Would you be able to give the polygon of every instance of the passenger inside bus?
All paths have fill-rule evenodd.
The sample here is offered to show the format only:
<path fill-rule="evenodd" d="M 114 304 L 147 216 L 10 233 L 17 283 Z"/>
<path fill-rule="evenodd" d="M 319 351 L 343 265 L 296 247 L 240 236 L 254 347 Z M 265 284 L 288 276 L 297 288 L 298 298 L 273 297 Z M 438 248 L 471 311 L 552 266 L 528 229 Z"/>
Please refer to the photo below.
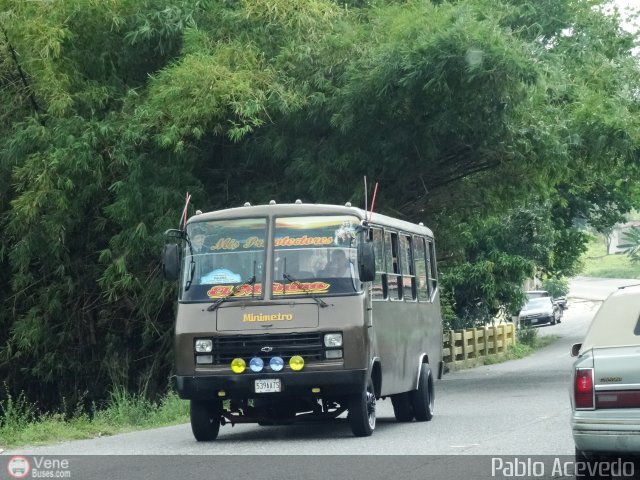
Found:
<path fill-rule="evenodd" d="M 194 254 L 204 253 L 207 249 L 204 244 L 205 243 L 206 233 L 203 229 L 196 228 L 191 236 L 191 243 Z"/>

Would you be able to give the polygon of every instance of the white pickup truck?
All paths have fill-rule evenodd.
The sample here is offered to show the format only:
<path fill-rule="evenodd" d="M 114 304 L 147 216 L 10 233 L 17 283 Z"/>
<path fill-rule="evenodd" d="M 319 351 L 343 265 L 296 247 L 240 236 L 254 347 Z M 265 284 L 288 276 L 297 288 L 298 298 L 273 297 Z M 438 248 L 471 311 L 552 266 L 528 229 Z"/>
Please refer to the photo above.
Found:
<path fill-rule="evenodd" d="M 572 355 L 578 358 L 574 361 L 571 394 L 572 413 L 571 424 L 576 450 L 576 461 L 583 461 L 598 454 L 640 455 L 640 285 L 619 288 L 605 300 L 596 314 L 583 342 L 572 347 Z"/>

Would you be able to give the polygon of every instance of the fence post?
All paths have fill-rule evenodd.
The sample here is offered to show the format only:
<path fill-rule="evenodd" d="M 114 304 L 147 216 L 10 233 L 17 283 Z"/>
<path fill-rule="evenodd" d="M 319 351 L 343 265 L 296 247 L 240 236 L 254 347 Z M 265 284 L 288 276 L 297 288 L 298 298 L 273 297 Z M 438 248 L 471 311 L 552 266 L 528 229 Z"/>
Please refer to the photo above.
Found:
<path fill-rule="evenodd" d="M 450 353 L 451 361 L 452 363 L 456 361 L 457 354 L 456 347 L 455 342 L 456 344 L 455 337 L 455 333 L 454 329 L 449 331 L 450 339 Z"/>
<path fill-rule="evenodd" d="M 486 356 L 489 354 L 489 328 L 486 324 L 484 327 L 484 344 L 483 355 Z"/>
<path fill-rule="evenodd" d="M 477 328 L 473 328 L 472 338 L 473 344 L 473 358 L 477 358 L 479 357 L 478 352 L 478 330 Z"/>
<path fill-rule="evenodd" d="M 501 335 L 502 337 L 502 348 L 501 352 L 504 353 L 506 353 L 507 349 L 507 330 L 506 325 L 502 325 Z"/>
<path fill-rule="evenodd" d="M 466 335 L 467 337 L 467 331 L 468 330 L 465 329 L 461 330 L 462 348 L 462 352 L 463 360 L 467 360 L 468 356 L 467 340 Z"/>

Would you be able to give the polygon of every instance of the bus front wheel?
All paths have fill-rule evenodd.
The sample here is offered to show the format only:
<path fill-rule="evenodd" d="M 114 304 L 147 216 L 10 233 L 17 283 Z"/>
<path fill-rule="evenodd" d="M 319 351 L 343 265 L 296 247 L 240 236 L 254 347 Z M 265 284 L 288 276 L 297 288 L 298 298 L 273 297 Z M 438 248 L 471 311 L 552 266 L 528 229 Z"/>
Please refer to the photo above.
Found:
<path fill-rule="evenodd" d="M 192 431 L 194 436 L 197 441 L 212 441 L 216 439 L 219 433 L 222 410 L 222 405 L 220 400 L 205 401 L 197 400 L 190 400 L 190 419 Z"/>
<path fill-rule="evenodd" d="M 434 402 L 435 398 L 433 380 L 431 370 L 428 364 L 423 364 L 421 370 L 417 389 L 411 392 L 411 397 L 414 414 L 416 421 L 429 421 L 433 418 L 434 412 Z"/>
<path fill-rule="evenodd" d="M 370 436 L 375 428 L 376 420 L 376 400 L 374 387 L 372 379 L 369 377 L 364 387 L 361 392 L 351 397 L 348 404 L 348 418 L 352 432 L 355 436 L 360 437 Z"/>

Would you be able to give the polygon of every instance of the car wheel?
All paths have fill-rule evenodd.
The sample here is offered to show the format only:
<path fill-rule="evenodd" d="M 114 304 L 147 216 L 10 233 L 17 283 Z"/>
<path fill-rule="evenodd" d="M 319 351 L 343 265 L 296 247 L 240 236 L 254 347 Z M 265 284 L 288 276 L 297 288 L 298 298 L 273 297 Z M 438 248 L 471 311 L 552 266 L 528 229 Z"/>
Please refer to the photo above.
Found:
<path fill-rule="evenodd" d="M 411 398 L 409 392 L 406 392 L 398 394 L 392 395 L 391 398 L 392 403 L 395 417 L 398 422 L 410 422 L 413 420 L 414 416 L 413 408 Z"/>
<path fill-rule="evenodd" d="M 221 401 L 217 400 L 201 401 L 203 400 L 190 400 L 190 418 L 192 431 L 194 436 L 197 441 L 212 441 L 216 439 L 219 433 L 222 410 L 222 405 Z"/>
<path fill-rule="evenodd" d="M 370 436 L 374 431 L 376 423 L 376 398 L 372 379 L 369 377 L 361 392 L 351 397 L 348 406 L 348 418 L 352 432 L 355 436 L 360 437 Z"/>
<path fill-rule="evenodd" d="M 416 421 L 430 421 L 434 415 L 434 406 L 435 396 L 433 383 L 433 379 L 430 368 L 428 364 L 423 364 L 421 369 L 419 381 L 417 389 L 411 392 L 411 397 L 414 414 Z"/>

